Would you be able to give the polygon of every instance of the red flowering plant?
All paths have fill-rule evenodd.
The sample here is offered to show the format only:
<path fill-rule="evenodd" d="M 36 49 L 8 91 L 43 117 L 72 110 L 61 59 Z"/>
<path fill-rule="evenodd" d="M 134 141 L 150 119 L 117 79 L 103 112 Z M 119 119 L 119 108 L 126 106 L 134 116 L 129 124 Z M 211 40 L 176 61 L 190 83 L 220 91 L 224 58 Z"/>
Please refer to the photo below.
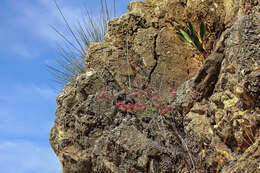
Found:
<path fill-rule="evenodd" d="M 159 94 L 153 87 L 149 86 L 147 88 L 143 90 L 139 89 L 140 90 L 133 90 L 130 94 L 129 92 L 125 98 L 129 98 L 127 101 L 127 99 L 120 100 L 115 96 L 111 94 L 103 93 L 99 95 L 99 99 L 100 99 L 113 104 L 119 111 L 140 117 L 159 115 L 169 115 L 173 108 L 169 103 L 170 97 L 175 97 L 176 93 L 172 88 L 168 88 L 169 93 L 167 98 L 161 98 Z M 130 98 L 131 101 L 129 101 Z"/>

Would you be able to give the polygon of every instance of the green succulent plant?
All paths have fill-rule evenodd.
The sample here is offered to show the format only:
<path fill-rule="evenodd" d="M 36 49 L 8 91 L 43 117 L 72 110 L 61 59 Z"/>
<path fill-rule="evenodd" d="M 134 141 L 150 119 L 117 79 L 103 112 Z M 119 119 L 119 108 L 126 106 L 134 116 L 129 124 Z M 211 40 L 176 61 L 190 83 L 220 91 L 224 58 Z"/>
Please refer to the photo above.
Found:
<path fill-rule="evenodd" d="M 203 47 L 203 41 L 206 34 L 206 24 L 203 22 L 201 22 L 200 27 L 199 37 L 198 34 L 194 30 L 192 25 L 189 21 L 187 24 L 187 28 L 188 30 L 186 31 L 182 29 L 179 30 L 181 31 L 176 32 L 177 37 L 184 43 L 189 45 L 195 48 L 200 52 L 203 54 L 204 52 L 205 54 L 205 49 Z"/>

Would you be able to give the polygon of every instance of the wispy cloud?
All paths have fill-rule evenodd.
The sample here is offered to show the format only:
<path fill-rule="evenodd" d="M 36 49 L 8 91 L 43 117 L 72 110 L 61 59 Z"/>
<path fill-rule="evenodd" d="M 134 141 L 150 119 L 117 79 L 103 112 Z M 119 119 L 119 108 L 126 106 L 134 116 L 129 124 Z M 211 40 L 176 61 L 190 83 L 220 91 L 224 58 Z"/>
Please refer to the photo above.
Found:
<path fill-rule="evenodd" d="M 6 8 L 0 7 L 2 19 L 2 24 L 0 30 L 0 50 L 3 51 L 13 52 L 14 56 L 12 57 L 19 57 L 25 59 L 31 59 L 37 57 L 35 52 L 39 53 L 43 51 L 43 48 L 52 47 L 52 48 L 56 47 L 56 42 L 61 40 L 57 33 L 49 26 L 51 25 L 58 29 L 61 32 L 69 36 L 65 28 L 64 22 L 61 17 L 53 1 L 54 0 L 50 0 L 28 1 L 29 0 L 22 1 L 10 0 L 5 2 Z M 81 17 L 80 7 L 72 6 L 67 3 L 60 1 L 59 3 L 63 12 L 67 17 L 68 21 L 73 24 Z"/>
<path fill-rule="evenodd" d="M 21 1 L 13 0 L 7 0 L 9 1 L 4 1 L 4 5 L 1 4 L 0 9 L 2 18 L 0 32 L 0 50 L 6 51 L 6 47 L 10 52 L 14 52 L 16 56 L 12 57 L 20 57 L 25 59 L 29 59 L 39 57 L 35 55 L 35 52 L 43 52 L 43 48 L 47 48 L 46 47 L 54 49 L 56 47 L 56 43 L 62 40 L 54 30 L 49 26 L 52 25 L 59 31 L 65 35 L 66 37 L 71 38 L 71 36 L 66 29 L 64 22 L 55 5 L 53 0 L 39 0 L 35 1 L 25 0 Z M 95 16 L 99 15 L 100 10 L 98 9 L 100 1 L 87 0 L 69 1 L 57 1 L 63 13 L 73 28 L 77 25 L 78 21 L 82 21 L 83 16 L 82 12 L 84 5 L 90 11 L 91 15 Z M 123 4 L 125 9 L 128 0 L 123 1 L 118 3 L 119 6 Z M 108 6 L 110 4 L 114 0 L 108 0 Z M 1 47 L 5 47 L 5 49 L 1 49 Z M 16 46 L 12 48 L 14 44 Z"/>
<path fill-rule="evenodd" d="M 19 104 L 26 103 L 31 103 L 38 104 L 34 101 L 37 100 L 39 104 L 40 103 L 44 102 L 55 103 L 56 98 L 58 94 L 57 93 L 54 89 L 48 86 L 32 83 L 14 83 L 16 84 L 8 85 L 0 85 L 0 100 L 4 100 L 5 102 L 12 103 L 21 103 Z M 7 90 L 11 91 L 9 92 L 3 92 Z"/>
<path fill-rule="evenodd" d="M 50 147 L 42 146 L 38 144 L 23 140 L 24 141 L 14 141 L 0 140 L 0 172 L 5 173 L 55 173 L 60 172 L 60 168 L 59 163 L 57 158 L 54 154 Z"/>
<path fill-rule="evenodd" d="M 64 24 L 60 15 L 58 12 L 57 8 L 56 8 L 53 0 L 41 0 L 33 3 L 24 1 L 19 1 L 17 4 L 17 1 L 14 2 L 10 4 L 12 9 L 19 10 L 20 15 L 13 18 L 13 23 L 18 27 L 30 32 L 31 33 L 39 37 L 44 40 L 51 41 L 56 41 L 58 37 L 56 33 L 51 29 L 50 25 L 52 25 L 63 31 L 64 31 Z M 70 16 L 68 18 L 69 21 L 76 21 L 76 19 L 80 18 L 80 9 L 79 7 L 75 7 L 69 6 L 68 5 L 64 3 L 60 3 L 61 5 L 62 10 L 66 16 Z"/>
<path fill-rule="evenodd" d="M 36 57 L 38 56 L 31 48 L 30 50 L 22 44 L 19 44 L 17 43 L 13 45 L 11 49 L 12 49 L 12 53 L 13 52 L 20 57 L 22 57 L 26 59 L 31 59 Z"/>
<path fill-rule="evenodd" d="M 17 84 L 13 86 L 13 91 L 17 93 L 15 94 L 19 94 L 17 95 L 13 96 L 17 98 L 17 96 L 24 99 L 28 99 L 33 100 L 36 98 L 38 99 L 36 100 L 43 99 L 41 100 L 55 101 L 56 96 L 57 98 L 57 94 L 52 88 L 45 86 L 39 86 L 35 84 Z"/>
<path fill-rule="evenodd" d="M 57 158 L 48 143 L 48 139 L 51 127 L 54 121 L 55 101 L 56 94 L 51 88 L 34 84 L 15 84 L 17 85 L 5 86 L 0 86 L 0 94 L 3 101 L 0 105 L 0 172 L 7 173 L 55 173 L 60 172 L 59 164 Z M 7 89 L 3 87 L 9 87 Z"/>
<path fill-rule="evenodd" d="M 0 134 L 0 136 L 27 137 L 33 137 L 44 138 L 44 139 L 48 138 L 48 134 L 53 123 L 54 119 L 55 106 L 56 94 L 54 90 L 48 87 L 35 85 L 36 84 L 16 84 L 8 87 L 8 89 L 3 86 L 0 86 L 0 94 L 3 101 L 0 105 L 0 131 L 5 132 Z M 1 92 L 7 90 L 10 92 Z"/>

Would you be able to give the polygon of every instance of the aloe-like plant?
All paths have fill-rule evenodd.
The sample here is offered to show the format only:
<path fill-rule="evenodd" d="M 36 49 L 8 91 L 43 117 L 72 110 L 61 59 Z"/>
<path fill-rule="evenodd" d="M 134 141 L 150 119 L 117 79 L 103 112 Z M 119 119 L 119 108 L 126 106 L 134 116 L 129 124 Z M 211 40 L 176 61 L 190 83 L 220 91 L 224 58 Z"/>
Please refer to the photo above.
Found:
<path fill-rule="evenodd" d="M 203 22 L 201 22 L 200 27 L 199 37 L 196 32 L 196 30 L 195 32 L 192 25 L 189 21 L 187 24 L 187 28 L 188 30 L 186 31 L 182 29 L 179 30 L 181 31 L 176 32 L 177 37 L 184 43 L 189 45 L 195 48 L 201 52 L 202 54 L 205 53 L 205 49 L 203 47 L 203 41 L 206 34 L 206 24 Z"/>
<path fill-rule="evenodd" d="M 58 11 L 62 17 L 65 23 L 66 28 L 73 39 L 69 39 L 69 37 L 62 33 L 56 28 L 53 26 L 50 27 L 64 40 L 64 45 L 59 46 L 59 52 L 62 58 L 57 59 L 55 66 L 50 65 L 46 65 L 48 70 L 53 77 L 53 81 L 63 86 L 69 83 L 74 83 L 76 78 L 80 74 L 85 73 L 86 71 L 85 57 L 87 49 L 92 42 L 103 42 L 104 36 L 107 26 L 108 21 L 111 17 L 108 8 L 106 0 L 100 0 L 101 10 L 99 14 L 98 18 L 93 18 L 85 7 L 84 12 L 82 18 L 82 22 L 78 22 L 78 25 L 73 29 L 64 15 L 57 2 L 54 0 L 56 6 Z M 114 6 L 114 17 L 116 12 L 115 9 L 115 0 L 113 0 Z"/>

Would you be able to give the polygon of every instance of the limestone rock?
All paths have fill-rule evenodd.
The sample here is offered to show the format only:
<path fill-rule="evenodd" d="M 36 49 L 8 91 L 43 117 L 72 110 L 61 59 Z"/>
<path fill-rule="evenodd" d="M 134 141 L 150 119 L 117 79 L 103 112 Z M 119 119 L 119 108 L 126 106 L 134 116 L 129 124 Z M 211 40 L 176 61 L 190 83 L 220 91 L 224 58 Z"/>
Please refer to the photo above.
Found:
<path fill-rule="evenodd" d="M 182 173 L 193 172 L 245 172 L 254 173 L 260 171 L 259 145 L 260 129 L 260 33 L 260 6 L 258 1 L 240 0 L 238 4 L 233 0 L 148 0 L 144 2 L 130 2 L 129 7 L 129 12 L 119 18 L 112 19 L 109 23 L 104 43 L 95 43 L 90 46 L 86 54 L 87 73 L 78 76 L 75 84 L 67 85 L 57 98 L 57 106 L 55 122 L 50 134 L 50 144 L 59 158 L 63 173 L 154 173 L 178 172 Z M 119 99 L 124 96 L 130 88 L 141 88 L 147 84 L 151 84 L 161 91 L 160 95 L 164 96 L 168 87 L 172 87 L 177 90 L 177 96 L 169 101 L 174 108 L 169 116 L 154 115 L 139 117 L 117 110 L 113 100 L 100 100 L 99 93 L 113 93 Z M 198 53 L 182 44 L 175 36 L 176 31 L 185 26 L 185 22 L 190 21 L 197 30 L 201 20 L 205 21 L 208 25 L 209 32 L 206 40 L 207 58 L 202 62 L 197 61 Z"/>

